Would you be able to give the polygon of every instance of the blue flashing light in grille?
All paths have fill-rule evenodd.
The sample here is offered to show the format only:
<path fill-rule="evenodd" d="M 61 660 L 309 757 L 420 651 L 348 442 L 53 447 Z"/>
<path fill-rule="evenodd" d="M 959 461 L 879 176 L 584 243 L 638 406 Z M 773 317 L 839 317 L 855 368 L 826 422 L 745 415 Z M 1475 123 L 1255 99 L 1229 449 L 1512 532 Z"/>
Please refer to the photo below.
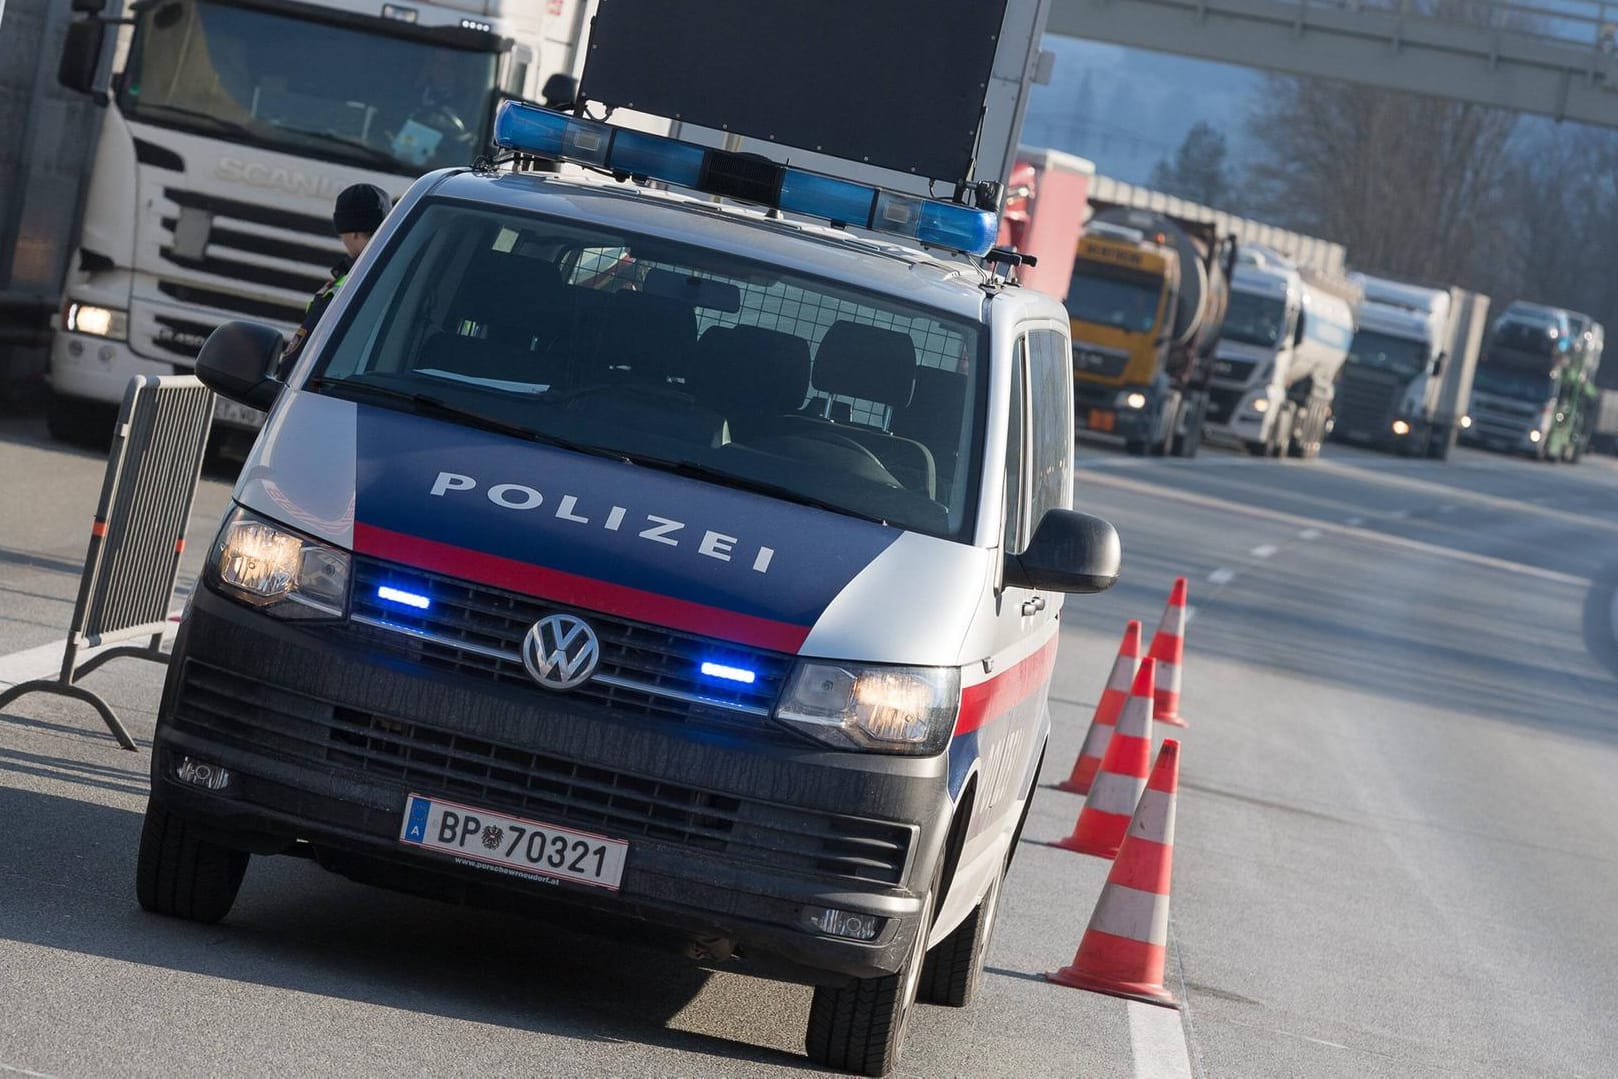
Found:
<path fill-rule="evenodd" d="M 702 674 L 709 677 L 746 684 L 754 684 L 758 678 L 755 671 L 749 669 L 708 661 L 702 661 L 699 668 Z"/>
<path fill-rule="evenodd" d="M 431 608 L 431 601 L 429 597 L 420 594 L 384 585 L 377 588 L 376 595 L 381 600 L 419 610 L 425 610 Z"/>
<path fill-rule="evenodd" d="M 775 164 L 759 165 L 756 159 L 568 115 L 510 99 L 501 104 L 495 119 L 493 141 L 501 148 L 603 168 L 619 174 L 645 178 L 725 197 L 762 202 L 779 209 L 976 255 L 986 254 L 997 239 L 998 221 L 995 213 L 954 203 L 893 193 L 881 188 Z"/>

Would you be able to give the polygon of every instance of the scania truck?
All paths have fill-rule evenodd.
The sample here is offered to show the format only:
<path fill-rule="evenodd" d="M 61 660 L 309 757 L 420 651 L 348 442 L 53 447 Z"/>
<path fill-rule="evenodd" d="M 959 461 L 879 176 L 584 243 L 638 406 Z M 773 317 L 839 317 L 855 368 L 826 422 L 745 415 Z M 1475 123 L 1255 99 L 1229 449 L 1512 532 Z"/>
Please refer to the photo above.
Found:
<path fill-rule="evenodd" d="M 1075 401 L 1077 425 L 1088 433 L 1120 440 L 1128 452 L 1193 456 L 1200 445 L 1207 407 L 1212 355 L 1225 314 L 1236 249 L 1234 236 L 1222 236 L 1215 225 L 1091 200 L 1094 212 L 1080 241 L 1067 297 L 1075 354 Z"/>
<path fill-rule="evenodd" d="M 63 437 L 93 437 L 106 426 L 131 376 L 187 372 L 212 328 L 231 318 L 252 318 L 288 331 L 342 254 L 329 219 L 334 196 L 351 182 L 370 181 L 396 196 L 429 168 L 471 162 L 485 147 L 493 108 L 501 96 L 538 97 L 548 75 L 576 71 L 576 49 L 590 5 L 582 0 L 530 3 L 513 0 L 136 0 L 123 26 L 102 12 L 106 0 L 74 0 L 83 17 L 69 26 L 59 72 L 62 84 L 105 105 L 75 236 L 49 361 L 51 431 Z M 260 417 L 233 402 L 221 401 L 221 420 L 250 428 Z"/>
<path fill-rule="evenodd" d="M 1470 404 L 1471 424 L 1462 439 L 1470 444 L 1506 452 L 1526 454 L 1540 460 L 1577 462 L 1588 447 L 1595 428 L 1599 392 L 1594 381 L 1604 343 L 1604 328 L 1587 315 L 1520 300 L 1509 306 L 1491 327 L 1486 350 L 1477 371 Z"/>
<path fill-rule="evenodd" d="M 1231 296 L 1212 367 L 1207 434 L 1208 439 L 1241 445 L 1254 455 L 1316 457 L 1331 422 L 1336 379 L 1347 357 L 1354 330 L 1351 302 L 1356 293 L 1346 281 L 1305 272 L 1277 253 L 1255 245 L 1242 248 L 1231 286 Z"/>
<path fill-rule="evenodd" d="M 1446 457 L 1466 421 L 1465 413 L 1489 299 L 1460 289 L 1441 289 L 1354 273 L 1349 279 L 1363 290 L 1363 301 L 1355 311 L 1357 327 L 1337 391 L 1332 436 L 1343 441 L 1409 456 Z"/>

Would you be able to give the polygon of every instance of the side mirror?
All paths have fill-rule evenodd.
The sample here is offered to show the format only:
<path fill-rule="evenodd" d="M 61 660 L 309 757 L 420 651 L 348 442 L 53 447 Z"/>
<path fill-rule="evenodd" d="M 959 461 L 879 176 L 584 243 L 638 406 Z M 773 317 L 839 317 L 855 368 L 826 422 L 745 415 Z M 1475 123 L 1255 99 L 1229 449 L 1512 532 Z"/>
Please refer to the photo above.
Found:
<path fill-rule="evenodd" d="M 1021 555 L 1008 555 L 1005 560 L 1004 579 L 1007 584 L 1041 590 L 1080 594 L 1098 593 L 1115 585 L 1121 570 L 1121 545 L 1115 527 L 1099 517 L 1071 510 L 1052 509 L 1047 511 L 1037 526 L 1027 549 Z"/>
<path fill-rule="evenodd" d="M 283 385 L 272 375 L 283 348 L 282 335 L 274 328 L 243 321 L 229 321 L 216 328 L 203 344 L 196 361 L 196 374 L 205 385 L 224 398 L 267 412 L 274 404 Z"/>
<path fill-rule="evenodd" d="M 105 24 L 94 18 L 75 20 L 68 25 L 57 73 L 58 82 L 63 88 L 85 94 L 96 94 L 96 76 L 99 70 L 105 35 Z"/>
<path fill-rule="evenodd" d="M 563 73 L 555 73 L 548 77 L 541 90 L 541 95 L 544 105 L 549 108 L 561 110 L 571 108 L 577 100 L 579 89 L 577 80 L 571 75 Z"/>

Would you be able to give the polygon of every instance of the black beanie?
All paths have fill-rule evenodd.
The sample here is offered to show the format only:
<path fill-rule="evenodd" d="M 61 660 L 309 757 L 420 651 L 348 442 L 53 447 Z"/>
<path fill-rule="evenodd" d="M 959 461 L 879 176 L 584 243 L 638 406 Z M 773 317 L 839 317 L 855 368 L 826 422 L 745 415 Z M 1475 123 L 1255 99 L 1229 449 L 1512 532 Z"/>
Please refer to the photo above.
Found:
<path fill-rule="evenodd" d="M 353 185 L 343 190 L 336 199 L 332 218 L 334 229 L 339 234 L 352 232 L 369 234 L 376 232 L 391 207 L 391 200 L 385 191 L 375 185 L 362 183 Z"/>

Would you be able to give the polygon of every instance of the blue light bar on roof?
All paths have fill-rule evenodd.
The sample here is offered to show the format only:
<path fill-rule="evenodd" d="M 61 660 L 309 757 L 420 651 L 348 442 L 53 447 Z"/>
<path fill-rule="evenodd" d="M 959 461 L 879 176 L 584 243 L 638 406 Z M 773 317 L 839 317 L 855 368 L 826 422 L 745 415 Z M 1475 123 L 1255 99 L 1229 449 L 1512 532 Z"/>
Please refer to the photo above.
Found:
<path fill-rule="evenodd" d="M 993 246 L 999 229 L 995 213 L 953 203 L 904 195 L 868 185 L 771 163 L 766 164 L 749 155 L 737 154 L 576 117 L 510 99 L 499 106 L 492 139 L 499 148 L 577 163 L 726 197 L 761 203 L 786 211 L 981 256 Z"/>

